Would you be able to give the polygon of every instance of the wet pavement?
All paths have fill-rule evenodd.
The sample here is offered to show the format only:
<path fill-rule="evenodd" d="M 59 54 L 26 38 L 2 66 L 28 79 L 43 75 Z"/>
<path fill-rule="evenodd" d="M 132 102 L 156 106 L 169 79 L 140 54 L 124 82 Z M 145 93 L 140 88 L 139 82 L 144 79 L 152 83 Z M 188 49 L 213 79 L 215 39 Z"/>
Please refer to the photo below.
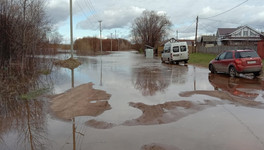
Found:
<path fill-rule="evenodd" d="M 97 150 L 148 150 L 152 149 L 163 150 L 221 150 L 225 149 L 240 150 L 264 150 L 264 144 L 264 104 L 264 79 L 231 78 L 226 75 L 218 74 L 210 74 L 207 68 L 196 67 L 192 65 L 176 65 L 162 64 L 160 59 L 147 59 L 135 52 L 115 52 L 109 55 L 99 56 L 75 56 L 83 64 L 74 70 L 59 67 L 55 67 L 50 75 L 41 76 L 40 80 L 47 82 L 50 87 L 49 96 L 45 96 L 33 101 L 26 101 L 1 105 L 0 149 L 49 149 L 78 150 L 82 149 Z M 62 59 L 67 58 L 63 53 L 55 57 Z"/>

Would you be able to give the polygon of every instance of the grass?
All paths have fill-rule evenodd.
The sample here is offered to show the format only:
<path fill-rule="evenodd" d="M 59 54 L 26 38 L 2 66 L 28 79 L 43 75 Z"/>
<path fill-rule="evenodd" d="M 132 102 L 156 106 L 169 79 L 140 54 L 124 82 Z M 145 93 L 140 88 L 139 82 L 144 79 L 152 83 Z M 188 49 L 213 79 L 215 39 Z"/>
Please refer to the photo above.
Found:
<path fill-rule="evenodd" d="M 81 65 L 81 64 L 78 60 L 71 58 L 70 58 L 66 60 L 59 60 L 53 63 L 56 64 L 54 65 L 60 66 L 65 68 L 74 69 Z"/>
<path fill-rule="evenodd" d="M 192 64 L 193 64 L 204 67 L 208 67 L 209 62 L 217 56 L 217 55 L 212 54 L 198 53 L 191 53 L 189 56 L 189 63 Z"/>
<path fill-rule="evenodd" d="M 28 92 L 29 93 L 23 94 L 19 97 L 24 100 L 30 100 L 35 99 L 48 91 L 50 89 L 44 88 L 42 89 L 40 89 Z"/>

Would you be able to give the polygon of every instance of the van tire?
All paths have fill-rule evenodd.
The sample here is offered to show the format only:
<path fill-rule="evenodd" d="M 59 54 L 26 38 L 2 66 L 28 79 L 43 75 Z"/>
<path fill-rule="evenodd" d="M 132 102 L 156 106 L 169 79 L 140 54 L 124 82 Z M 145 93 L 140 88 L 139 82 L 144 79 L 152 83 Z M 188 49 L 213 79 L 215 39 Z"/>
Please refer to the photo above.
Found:
<path fill-rule="evenodd" d="M 164 58 L 161 58 L 162 63 L 166 62 L 162 59 Z"/>

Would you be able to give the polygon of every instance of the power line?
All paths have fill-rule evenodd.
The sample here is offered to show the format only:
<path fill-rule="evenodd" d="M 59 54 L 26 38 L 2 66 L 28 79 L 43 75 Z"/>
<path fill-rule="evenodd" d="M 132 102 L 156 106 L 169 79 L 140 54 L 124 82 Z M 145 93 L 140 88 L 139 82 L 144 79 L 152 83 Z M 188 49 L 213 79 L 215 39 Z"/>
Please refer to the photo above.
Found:
<path fill-rule="evenodd" d="M 225 11 L 216 15 L 205 18 L 200 18 L 203 19 L 207 19 L 211 18 L 216 17 L 223 14 L 228 12 L 240 6 L 248 1 L 249 0 L 245 0 L 245 1 L 239 4 L 234 7 L 232 7 L 232 8 Z"/>

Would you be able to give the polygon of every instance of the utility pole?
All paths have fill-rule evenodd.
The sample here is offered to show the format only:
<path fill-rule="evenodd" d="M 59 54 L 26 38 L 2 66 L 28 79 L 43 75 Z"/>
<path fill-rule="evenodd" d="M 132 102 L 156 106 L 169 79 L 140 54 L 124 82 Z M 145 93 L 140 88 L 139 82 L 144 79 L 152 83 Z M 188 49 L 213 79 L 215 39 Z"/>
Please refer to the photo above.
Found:
<path fill-rule="evenodd" d="M 73 28 L 72 25 L 73 27 L 72 23 L 73 25 L 72 16 L 72 0 L 70 0 L 70 29 L 71 43 L 71 58 L 73 58 Z"/>
<path fill-rule="evenodd" d="M 198 17 L 197 15 L 196 22 L 196 26 L 195 39 L 195 54 L 197 51 L 197 39 L 198 25 Z"/>
<path fill-rule="evenodd" d="M 100 28 L 100 42 L 101 54 L 102 56 L 102 25 L 101 27 L 102 20 L 97 21 L 99 22 Z"/>
<path fill-rule="evenodd" d="M 178 34 L 178 30 L 176 30 L 176 40 L 178 40 L 179 39 Z"/>
<path fill-rule="evenodd" d="M 111 33 L 111 52 L 112 50 L 112 34 L 114 33 Z"/>
<path fill-rule="evenodd" d="M 117 51 L 119 51 L 119 38 L 117 37 L 118 35 L 115 35 L 117 40 Z M 116 30 L 115 29 L 115 34 L 116 34 Z"/>

